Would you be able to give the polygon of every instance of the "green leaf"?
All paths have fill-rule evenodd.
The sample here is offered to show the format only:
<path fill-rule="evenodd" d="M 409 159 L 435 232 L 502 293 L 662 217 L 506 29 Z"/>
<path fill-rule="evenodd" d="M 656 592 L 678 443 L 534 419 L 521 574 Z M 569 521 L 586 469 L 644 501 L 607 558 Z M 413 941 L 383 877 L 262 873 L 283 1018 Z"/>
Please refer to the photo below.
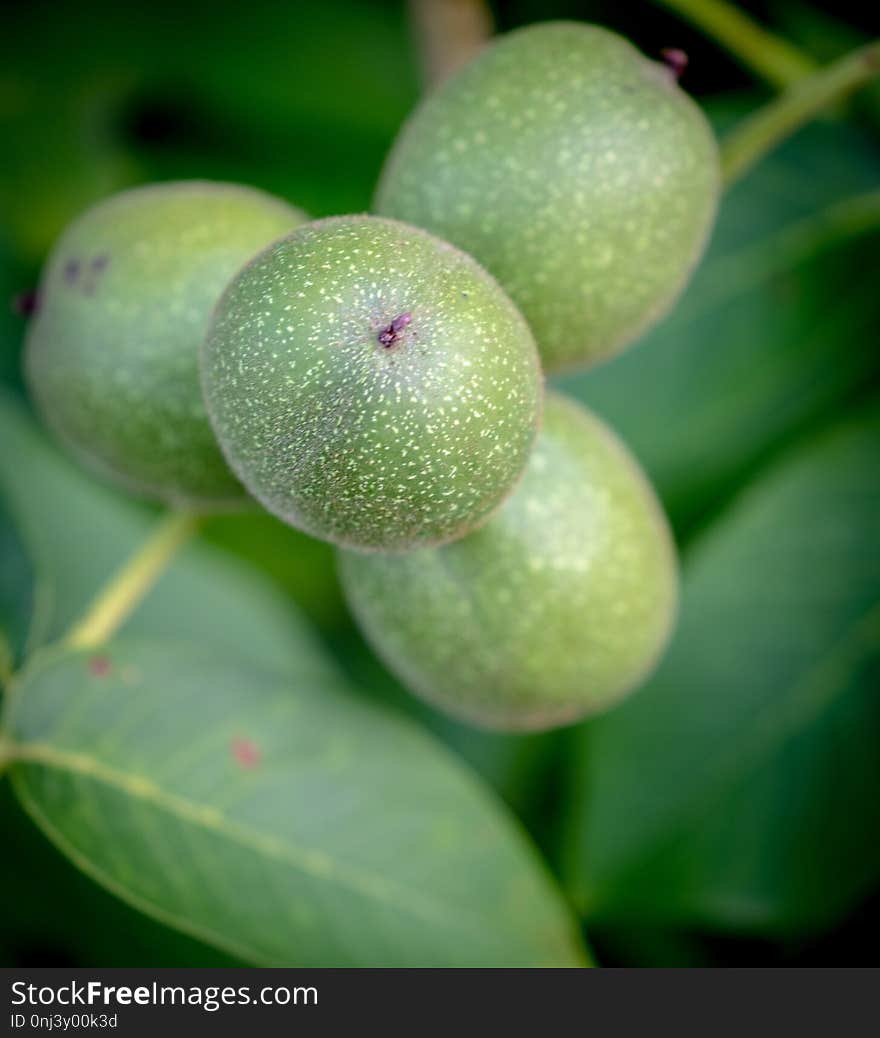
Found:
<path fill-rule="evenodd" d="M 345 611 L 344 600 L 336 579 L 334 549 L 330 544 L 310 537 L 262 510 L 255 510 L 247 513 L 218 514 L 206 517 L 201 527 L 204 538 L 247 562 L 249 567 L 258 570 L 268 577 L 302 608 L 306 616 L 322 630 L 330 631 L 344 621 Z"/>
<path fill-rule="evenodd" d="M 414 719 L 450 748 L 495 789 L 523 822 L 540 847 L 551 846 L 556 843 L 556 772 L 564 762 L 559 747 L 561 732 L 555 731 L 524 735 L 511 735 L 477 729 L 453 718 L 415 696 L 377 658 L 351 620 L 350 625 L 333 640 L 334 653 L 355 685 L 364 690 L 376 701 L 388 705 Z"/>
<path fill-rule="evenodd" d="M 709 254 L 676 310 L 637 346 L 601 368 L 564 379 L 561 387 L 602 414 L 633 448 L 657 486 L 679 532 L 688 530 L 763 464 L 782 442 L 800 434 L 804 427 L 835 412 L 880 367 L 875 335 L 880 316 L 880 295 L 876 290 L 876 254 L 880 217 L 880 151 L 874 142 L 846 126 L 825 122 L 808 128 L 764 162 L 725 197 Z"/>
<path fill-rule="evenodd" d="M 0 966 L 20 968 L 46 966 L 103 967 L 110 963 L 146 968 L 242 966 L 241 962 L 157 922 L 118 899 L 83 874 L 41 834 L 16 799 L 9 781 L 0 783 L 0 826 L 8 852 L 0 856 Z"/>
<path fill-rule="evenodd" d="M 415 719 L 475 769 L 504 799 L 521 818 L 525 819 L 533 835 L 543 847 L 548 823 L 555 819 L 549 786 L 560 759 L 556 742 L 559 733 L 511 736 L 482 731 L 459 722 L 414 696 L 384 667 L 366 643 L 347 610 L 339 588 L 334 551 L 329 544 L 312 539 L 264 513 L 249 515 L 212 516 L 203 526 L 204 537 L 239 556 L 271 578 L 303 609 L 307 617 L 315 623 L 333 656 L 354 685 L 375 700 Z"/>
<path fill-rule="evenodd" d="M 351 0 L 299 0 L 294 4 L 247 4 L 216 0 L 210 13 L 161 2 L 138 6 L 91 2 L 73 9 L 58 5 L 50 12 L 24 6 L 4 25 L 2 72 L 0 76 L 0 129 L 4 142 L 4 160 L 0 167 L 0 227 L 7 229 L 16 253 L 30 261 L 38 260 L 60 230 L 88 204 L 135 181 L 189 177 L 237 180 L 277 192 L 315 215 L 356 211 L 367 206 L 386 149 L 417 94 L 416 64 L 403 4 L 365 4 Z M 174 17 L 175 33 L 167 33 L 168 18 Z"/>
<path fill-rule="evenodd" d="M 29 638 L 33 646 L 57 639 L 66 632 L 113 573 L 130 556 L 156 522 L 155 514 L 87 475 L 52 446 L 19 403 L 0 392 L 0 490 L 41 574 L 42 605 Z M 298 671 L 325 675 L 336 674 L 336 668 L 288 599 L 268 581 L 220 549 L 198 542 L 188 545 L 129 620 L 126 629 L 141 634 L 189 638 L 224 649 L 234 645 L 236 653 L 259 664 L 293 667 Z"/>
<path fill-rule="evenodd" d="M 420 730 L 354 697 L 341 686 L 254 668 L 215 650 L 168 640 L 120 640 L 94 653 L 55 649 L 40 653 L 12 690 L 5 721 L 15 790 L 40 826 L 79 865 L 118 895 L 167 923 L 254 963 L 308 966 L 567 966 L 583 964 L 566 910 L 533 852 L 484 788 Z"/>
<path fill-rule="evenodd" d="M 786 457 L 758 480 L 696 544 L 686 559 L 681 622 L 670 651 L 652 681 L 618 709 L 581 729 L 576 737 L 579 766 L 573 780 L 568 875 L 578 901 L 590 916 L 779 931 L 821 926 L 851 907 L 880 876 L 880 755 L 880 703 L 876 694 L 880 663 L 880 407 Z"/>
<path fill-rule="evenodd" d="M 349 818 L 338 828 L 332 806 L 347 809 L 345 784 L 350 778 L 352 802 L 373 795 L 361 809 L 366 824 L 371 810 L 378 843 L 387 831 L 408 846 L 435 826 L 442 860 L 448 811 L 487 829 L 487 846 L 477 840 L 467 853 L 485 853 L 490 882 L 521 884 L 532 907 L 509 927 L 488 919 L 486 933 L 506 932 L 511 956 L 520 961 L 575 957 L 565 932 L 568 924 L 548 881 L 494 803 L 428 739 L 341 691 L 335 665 L 320 651 L 282 593 L 218 549 L 198 543 L 183 552 L 126 626 L 131 632 L 193 641 L 144 651 L 150 667 L 157 656 L 158 673 L 149 679 L 146 665 L 116 663 L 115 651 L 90 654 L 95 673 L 60 656 L 56 692 L 63 708 L 42 713 L 30 671 L 12 700 L 50 729 L 40 740 L 51 740 L 86 691 L 78 682 L 103 692 L 101 700 L 83 707 L 92 728 L 80 731 L 65 751 L 119 770 L 127 777 L 115 794 L 127 803 L 139 780 L 156 783 L 176 744 L 183 755 L 213 733 L 219 750 L 216 777 L 199 769 L 186 793 L 197 807 L 215 807 L 228 777 L 231 744 L 239 731 L 264 747 L 274 746 L 270 797 L 257 791 L 253 819 L 283 840 L 310 813 L 320 851 L 339 842 L 346 854 L 353 830 Z M 0 459 L 0 484 L 29 536 L 52 593 L 37 635 L 43 641 L 61 635 L 155 521 L 151 515 L 89 477 L 55 451 L 16 402 L 0 398 L 0 437 L 8 448 Z M 88 788 L 81 773 L 21 764 L 12 771 L 40 777 L 57 791 L 60 773 L 67 793 L 58 817 L 22 793 L 32 812 L 44 811 L 65 852 L 140 907 L 147 901 L 159 918 L 213 941 L 216 910 L 204 908 L 198 872 L 192 880 L 195 918 L 172 898 L 181 897 L 175 886 L 161 892 L 167 852 L 160 840 L 149 859 L 140 828 L 131 837 L 141 859 L 118 874 L 121 822 L 113 821 L 115 840 L 81 845 L 79 826 L 89 821 Z M 235 927 L 251 925 L 247 904 L 216 939 L 224 949 L 263 961 L 297 961 L 299 943 L 287 909 L 270 908 L 284 926 L 260 941 L 257 923 L 243 935 Z M 267 862 L 232 843 L 231 865 L 218 868 L 218 882 L 263 887 Z M 352 942 L 362 955 L 386 953 L 371 944 L 369 926 L 364 937 L 335 934 L 336 945 L 315 942 L 314 952 L 342 962 Z M 155 813 L 182 793 L 175 787 L 170 801 L 125 806 L 123 814 L 154 825 Z M 386 811 L 385 773 L 407 793 L 401 815 Z M 102 756 L 115 720 L 129 733 L 109 761 Z M 435 935 L 426 932 L 421 945 L 401 946 L 400 955 L 433 955 Z M 188 848 L 192 837 L 173 814 L 165 819 L 172 837 Z M 474 959 L 492 954 L 494 936 L 471 937 Z M 350 772 L 334 774 L 339 747 L 353 744 Z M 277 866 L 283 883 L 298 876 L 283 854 Z M 450 896 L 470 897 L 465 869 Z M 542 951 L 542 926 L 560 946 Z M 210 829 L 203 836 L 207 846 L 225 838 Z M 110 675 L 104 675 L 105 657 L 114 656 Z M 450 948 L 435 952 L 457 963 Z M 516 932 L 533 922 L 536 935 Z M 474 896 L 487 897 L 479 883 L 473 884 Z"/>
<path fill-rule="evenodd" d="M 23 655 L 34 608 L 35 590 L 35 577 L 28 554 L 17 527 L 1 494 L 0 496 L 0 683 L 9 674 Z"/>

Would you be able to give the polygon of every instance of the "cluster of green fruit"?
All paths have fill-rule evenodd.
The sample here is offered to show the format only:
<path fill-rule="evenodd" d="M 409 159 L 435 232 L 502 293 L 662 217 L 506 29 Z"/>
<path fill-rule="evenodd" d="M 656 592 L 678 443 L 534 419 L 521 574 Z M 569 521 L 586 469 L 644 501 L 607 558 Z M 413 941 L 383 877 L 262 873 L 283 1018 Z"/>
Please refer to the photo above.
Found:
<path fill-rule="evenodd" d="M 396 142 L 380 182 L 375 214 L 317 220 L 259 191 L 224 184 L 175 183 L 130 190 L 90 210 L 62 237 L 48 263 L 28 344 L 28 381 L 47 422 L 80 458 L 130 487 L 181 507 L 215 510 L 253 497 L 284 521 L 340 546 L 342 578 L 355 615 L 379 652 L 413 689 L 458 715 L 494 728 L 533 729 L 570 721 L 611 703 L 645 675 L 667 639 L 676 600 L 676 559 L 662 511 L 633 458 L 605 426 L 579 406 L 543 389 L 541 372 L 594 363 L 618 351 L 669 308 L 701 253 L 714 215 L 719 182 L 716 144 L 703 118 L 666 67 L 649 61 L 623 39 L 596 27 L 552 22 L 504 36 L 425 101 Z"/>

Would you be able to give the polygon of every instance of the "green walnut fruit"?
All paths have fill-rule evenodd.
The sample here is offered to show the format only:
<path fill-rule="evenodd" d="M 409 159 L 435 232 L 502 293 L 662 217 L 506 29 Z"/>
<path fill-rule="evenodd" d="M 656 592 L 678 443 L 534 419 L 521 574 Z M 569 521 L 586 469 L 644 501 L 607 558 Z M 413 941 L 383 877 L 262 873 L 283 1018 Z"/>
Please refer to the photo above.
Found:
<path fill-rule="evenodd" d="M 305 220 L 304 214 L 264 192 L 229 184 L 178 182 L 138 188 L 118 194 L 90 209 L 65 232 L 50 256 L 38 293 L 37 310 L 27 338 L 26 369 L 31 391 L 47 423 L 82 461 L 133 490 L 183 507 L 214 508 L 243 499 L 245 493 L 222 458 L 205 411 L 199 383 L 198 356 L 212 310 L 230 277 L 255 253 Z"/>
<path fill-rule="evenodd" d="M 677 563 L 667 524 L 651 487 L 627 449 L 602 422 L 571 401 L 551 394 L 546 401 L 543 426 L 521 484 L 501 509 L 483 527 L 453 544 L 397 557 L 340 552 L 340 568 L 346 595 L 358 622 L 379 654 L 410 688 L 448 712 L 485 727 L 509 730 L 538 730 L 570 722 L 607 707 L 639 683 L 653 667 L 669 636 L 677 602 Z"/>
<path fill-rule="evenodd" d="M 332 542 L 365 550 L 401 551 L 458 538 L 488 516 L 511 490 L 522 473 L 536 433 L 543 395 L 536 346 L 526 323 L 495 281 L 467 255 L 421 230 L 377 217 L 351 216 L 312 222 L 263 252 L 234 279 L 219 303 L 202 355 L 203 390 L 217 437 L 235 473 L 264 506 L 292 525 Z"/>
<path fill-rule="evenodd" d="M 377 212 L 422 226 L 469 252 L 499 280 L 531 324 L 547 371 L 590 364 L 614 354 L 653 323 L 670 307 L 700 256 L 714 218 L 719 189 L 717 144 L 700 110 L 678 86 L 672 69 L 647 59 L 623 38 L 598 27 L 566 22 L 531 26 L 502 37 L 422 103 L 406 124 L 387 161 L 376 199 Z"/>

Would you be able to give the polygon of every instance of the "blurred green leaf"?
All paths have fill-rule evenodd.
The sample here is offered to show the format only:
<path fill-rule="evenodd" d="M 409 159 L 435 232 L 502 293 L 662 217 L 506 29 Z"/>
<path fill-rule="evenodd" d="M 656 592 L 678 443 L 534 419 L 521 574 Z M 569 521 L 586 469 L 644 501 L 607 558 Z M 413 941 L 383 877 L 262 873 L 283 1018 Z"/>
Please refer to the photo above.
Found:
<path fill-rule="evenodd" d="M 415 727 L 350 695 L 342 686 L 242 664 L 232 655 L 181 642 L 120 640 L 91 653 L 52 648 L 39 654 L 13 687 L 5 719 L 14 788 L 39 825 L 80 867 L 120 896 L 165 922 L 256 964 L 329 966 L 567 966 L 583 964 L 568 913 L 538 859 L 492 797 L 446 753 Z"/>
<path fill-rule="evenodd" d="M 7 230 L 19 256 L 37 262 L 64 225 L 91 202 L 124 186 L 144 180 L 191 177 L 238 180 L 276 192 L 316 215 L 366 208 L 386 149 L 417 94 L 417 76 L 403 3 L 303 0 L 293 4 L 215 0 L 208 18 L 203 9 L 163 0 L 144 5 L 122 5 L 104 0 L 68 5 L 35 0 L 6 19 L 0 46 L 0 131 L 6 148 L 0 170 L 0 225 Z"/>
<path fill-rule="evenodd" d="M 185 551 L 126 625 L 131 632 L 187 638 L 235 658 L 229 665 L 238 676 L 236 687 L 242 697 L 236 713 L 225 711 L 213 672 L 198 688 L 222 712 L 217 724 L 248 724 L 250 698 L 262 680 L 236 668 L 249 664 L 297 675 L 296 682 L 316 683 L 319 691 L 310 694 L 326 702 L 327 716 L 315 717 L 315 730 L 300 736 L 318 748 L 323 737 L 332 741 L 347 724 L 358 727 L 339 706 L 357 702 L 336 690 L 339 681 L 335 665 L 322 653 L 282 592 L 219 549 L 198 542 Z M 48 444 L 19 403 L 0 396 L 0 435 L 5 449 L 0 458 L 0 485 L 28 537 L 50 589 L 49 608 L 43 610 L 36 636 L 41 642 L 61 635 L 114 570 L 146 534 L 154 520 L 151 513 L 90 478 Z M 269 569 L 274 551 L 281 557 L 289 542 L 283 529 L 257 547 L 253 537 L 274 524 L 257 516 L 212 521 L 243 536 Z M 183 695 L 177 686 L 167 688 L 166 718 L 175 718 L 175 725 L 165 724 L 168 739 L 179 737 L 179 713 L 170 701 Z M 135 742 L 150 730 L 162 737 L 161 711 L 158 707 L 154 730 L 139 712 Z M 322 791 L 316 762 L 316 774 L 306 793 L 317 799 Z M 129 690 L 130 708 L 140 712 L 143 696 Z M 419 755 L 432 752 L 425 737 L 418 744 Z M 283 679 L 261 679 L 274 687 L 283 686 Z M 352 705 L 351 711 L 374 711 L 374 707 Z M 404 787 L 413 788 L 413 780 L 397 778 Z M 379 832 L 385 826 L 377 807 Z M 299 768 L 294 754 L 288 767 Z M 70 799 L 75 814 L 78 800 Z M 214 666 L 227 671 L 226 663 Z"/>
<path fill-rule="evenodd" d="M 22 657 L 26 644 L 28 630 L 31 624 L 35 598 L 35 576 L 26 548 L 2 495 L 0 495 L 0 682 L 4 681 Z"/>
<path fill-rule="evenodd" d="M 269 577 L 304 610 L 309 619 L 324 630 L 331 630 L 344 621 L 344 601 L 336 580 L 334 551 L 330 544 L 313 538 L 285 524 L 268 513 L 257 509 L 246 513 L 216 515 L 205 518 L 201 530 L 206 540 L 232 553 Z"/>
<path fill-rule="evenodd" d="M 880 875 L 880 755 L 880 701 L 876 695 L 880 659 L 880 407 L 787 456 L 750 487 L 698 541 L 686 559 L 681 622 L 670 651 L 652 681 L 618 709 L 579 730 L 575 738 L 579 765 L 573 780 L 568 875 L 577 899 L 589 916 L 656 922 L 701 923 L 746 929 L 789 930 L 826 924 L 851 906 Z"/>
<path fill-rule="evenodd" d="M 154 513 L 87 475 L 52 446 L 19 403 L 0 392 L 0 489 L 40 572 L 43 601 L 30 641 L 35 645 L 54 640 L 66 632 L 113 573 L 141 543 L 157 519 Z M 126 630 L 141 634 L 189 638 L 225 649 L 232 645 L 240 656 L 265 665 L 291 667 L 301 672 L 323 675 L 336 674 L 337 670 L 291 602 L 273 585 L 222 550 L 197 541 L 184 549 L 129 620 Z"/>
<path fill-rule="evenodd" d="M 353 683 L 374 701 L 388 705 L 420 722 L 480 773 L 527 823 L 533 836 L 543 845 L 549 820 L 555 817 L 548 784 L 559 760 L 556 732 L 536 735 L 508 735 L 481 731 L 459 722 L 414 696 L 387 670 L 364 641 L 347 610 L 337 581 L 335 553 L 331 546 L 300 533 L 265 513 L 209 517 L 202 530 L 206 538 L 240 557 L 272 579 L 291 597 L 317 626 L 328 649 Z"/>
<path fill-rule="evenodd" d="M 0 167 L 0 226 L 13 254 L 30 263 L 39 259 L 66 223 L 95 200 L 138 178 L 138 169 L 113 132 L 114 111 L 126 83 L 91 73 L 59 83 L 53 74 L 41 75 L 45 67 L 43 60 L 28 67 L 21 62 L 21 55 L 4 53 L 15 39 L 4 32 L 0 78 L 0 133 L 4 142 L 4 160 Z"/>
<path fill-rule="evenodd" d="M 876 342 L 880 297 L 876 289 L 878 231 L 880 227 L 880 148 L 850 128 L 830 123 L 812 126 L 767 159 L 725 198 L 710 253 L 675 312 L 634 348 L 600 369 L 564 379 L 561 386 L 603 415 L 631 445 L 654 480 L 679 532 L 687 531 L 752 474 L 785 439 L 798 435 L 806 425 L 835 412 L 880 366 Z"/>
<path fill-rule="evenodd" d="M 556 835 L 556 780 L 561 761 L 559 750 L 560 733 L 555 731 L 524 735 L 500 733 L 477 729 L 459 721 L 415 696 L 380 662 L 350 618 L 345 625 L 336 631 L 329 642 L 334 654 L 358 688 L 364 688 L 371 697 L 415 719 L 469 764 L 494 788 L 521 819 L 541 847 L 554 845 Z"/>
<path fill-rule="evenodd" d="M 51 966 L 102 967 L 113 964 L 129 967 L 209 967 L 238 966 L 242 963 L 158 923 L 114 897 L 82 873 L 49 843 L 16 801 L 9 781 L 0 783 L 0 827 L 7 848 L 15 849 L 0 856 L 0 966 L 14 968 Z"/>

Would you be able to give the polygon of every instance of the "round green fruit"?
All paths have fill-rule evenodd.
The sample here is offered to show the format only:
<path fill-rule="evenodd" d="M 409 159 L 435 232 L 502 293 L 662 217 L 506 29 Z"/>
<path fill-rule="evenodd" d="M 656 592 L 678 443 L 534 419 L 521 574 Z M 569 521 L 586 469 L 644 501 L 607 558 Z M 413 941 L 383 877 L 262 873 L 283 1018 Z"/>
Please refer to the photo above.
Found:
<path fill-rule="evenodd" d="M 539 422 L 542 388 L 536 346 L 524 320 L 493 279 L 468 256 L 423 231 L 398 222 L 366 216 L 330 218 L 308 224 L 263 252 L 234 279 L 220 301 L 202 353 L 202 387 L 217 437 L 234 471 L 257 500 L 287 522 L 325 540 L 365 550 L 402 551 L 459 537 L 486 518 L 508 494 L 523 471 Z"/>
<path fill-rule="evenodd" d="M 594 363 L 615 353 L 665 313 L 681 290 L 702 251 L 714 218 L 719 189 L 717 144 L 700 110 L 678 86 L 672 69 L 648 60 L 620 36 L 592 25 L 550 22 L 521 29 L 499 39 L 424 101 L 406 124 L 387 161 L 376 199 L 377 212 L 422 226 L 468 251 L 498 279 L 531 324 L 547 371 Z"/>
<path fill-rule="evenodd" d="M 543 427 L 520 486 L 494 517 L 480 529 L 453 544 L 397 557 L 340 553 L 340 568 L 346 594 L 357 620 L 378 653 L 409 687 L 442 709 L 483 727 L 511 730 L 537 730 L 568 723 L 607 707 L 639 683 L 652 668 L 670 634 L 677 598 L 677 564 L 667 524 L 653 491 L 630 453 L 604 424 L 571 401 L 551 394 L 546 401 Z"/>
<path fill-rule="evenodd" d="M 210 426 L 201 395 L 198 368 L 199 351 L 213 308 L 232 275 L 259 250 L 303 221 L 306 216 L 282 201 L 257 190 L 228 184 L 176 182 L 127 190 L 91 208 L 65 232 L 51 254 L 39 288 L 36 313 L 27 337 L 26 370 L 31 391 L 47 424 L 82 461 L 131 489 L 183 507 L 218 508 L 242 499 L 245 493 L 224 462 Z"/>

